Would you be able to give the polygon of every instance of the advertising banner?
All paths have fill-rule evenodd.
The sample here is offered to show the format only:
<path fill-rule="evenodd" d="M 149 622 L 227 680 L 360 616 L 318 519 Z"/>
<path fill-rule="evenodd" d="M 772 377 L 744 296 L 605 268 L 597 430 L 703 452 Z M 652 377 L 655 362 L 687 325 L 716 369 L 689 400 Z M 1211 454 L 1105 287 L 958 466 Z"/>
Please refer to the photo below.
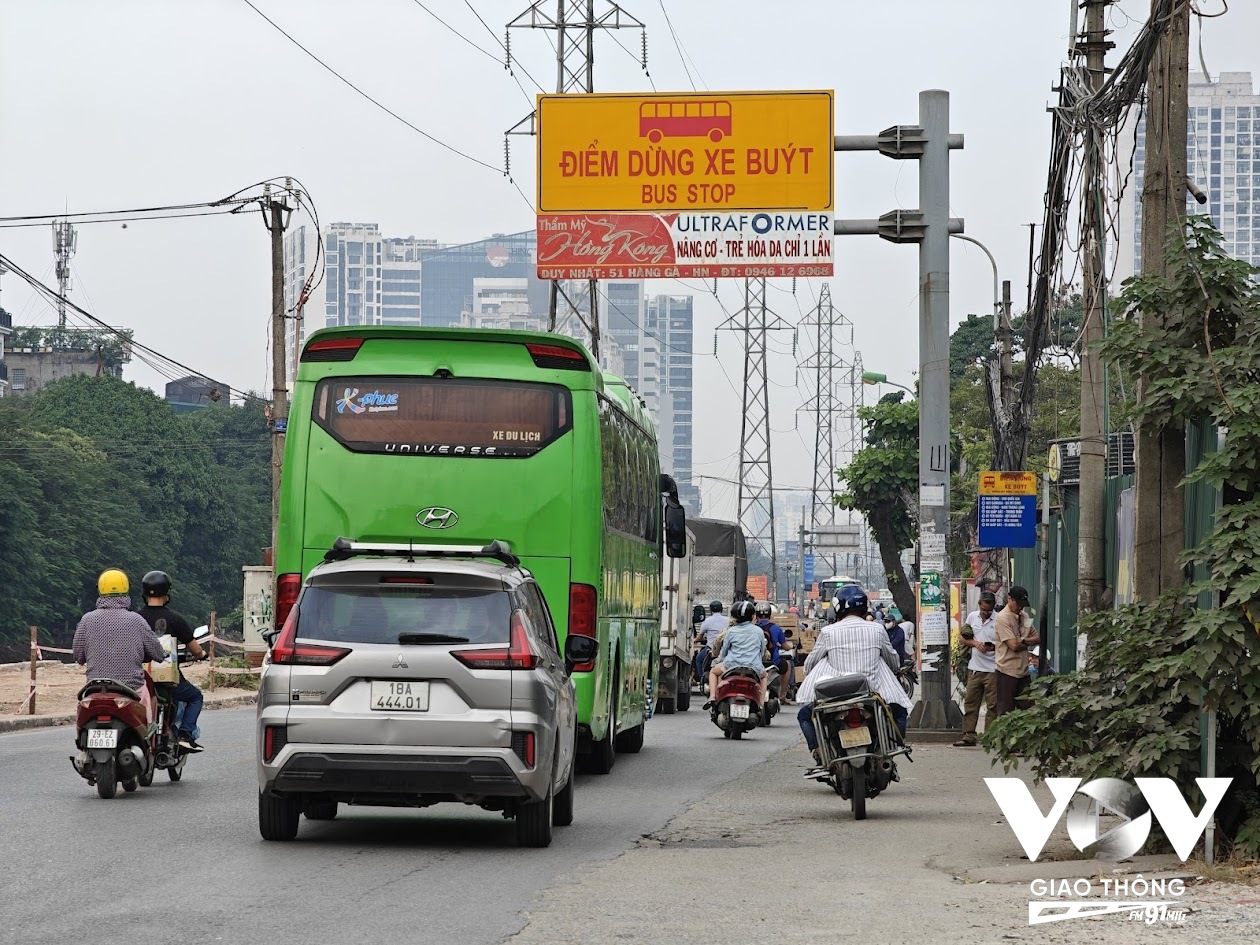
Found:
<path fill-rule="evenodd" d="M 537 274 L 540 279 L 741 278 L 750 277 L 825 277 L 833 275 L 832 218 L 828 213 L 764 212 L 756 213 L 714 213 L 644 214 L 622 213 L 548 214 L 537 217 Z"/>
<path fill-rule="evenodd" d="M 573 212 L 752 210 L 832 211 L 833 207 L 833 93 L 829 91 L 794 91 L 786 92 L 725 92 L 682 94 L 598 94 L 538 96 L 537 113 L 538 214 Z"/>
<path fill-rule="evenodd" d="M 767 575 L 749 575 L 747 581 L 747 591 L 757 600 L 769 600 L 769 583 Z"/>

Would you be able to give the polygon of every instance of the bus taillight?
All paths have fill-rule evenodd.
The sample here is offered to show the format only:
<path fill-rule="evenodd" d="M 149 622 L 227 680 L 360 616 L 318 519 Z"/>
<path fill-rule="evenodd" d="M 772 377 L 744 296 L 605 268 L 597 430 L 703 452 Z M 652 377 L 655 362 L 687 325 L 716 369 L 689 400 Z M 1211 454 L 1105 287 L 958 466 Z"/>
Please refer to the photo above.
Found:
<path fill-rule="evenodd" d="M 595 587 L 585 584 L 572 583 L 570 587 L 568 630 L 569 635 L 587 636 L 593 638 L 597 638 L 597 592 Z M 594 670 L 594 661 L 574 665 L 574 672 L 588 672 Z"/>
<path fill-rule="evenodd" d="M 305 362 L 344 362 L 353 360 L 362 346 L 364 339 L 360 337 L 339 337 L 318 340 L 308 344 L 302 353 L 300 361 Z"/>
<path fill-rule="evenodd" d="M 275 627 L 283 627 L 299 595 L 302 579 L 300 573 L 280 574 L 277 580 L 275 615 Z"/>
<path fill-rule="evenodd" d="M 542 368 L 590 371 L 590 366 L 584 354 L 574 349 L 558 345 L 530 343 L 526 346 L 536 366 Z"/>

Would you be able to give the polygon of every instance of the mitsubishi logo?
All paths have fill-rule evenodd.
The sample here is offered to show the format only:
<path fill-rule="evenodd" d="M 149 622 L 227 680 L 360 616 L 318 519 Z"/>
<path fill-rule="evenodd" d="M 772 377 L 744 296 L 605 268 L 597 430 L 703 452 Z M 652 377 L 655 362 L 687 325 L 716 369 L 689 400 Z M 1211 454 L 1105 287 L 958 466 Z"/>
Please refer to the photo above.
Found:
<path fill-rule="evenodd" d="M 393 665 L 392 663 L 391 669 L 404 668 L 409 668 L 407 662 L 405 661 L 404 654 L 399 653 L 397 659 Z"/>
<path fill-rule="evenodd" d="M 417 521 L 421 526 L 432 529 L 444 529 L 452 527 L 458 523 L 459 517 L 455 511 L 444 507 L 429 507 L 418 511 L 417 516 Z"/>

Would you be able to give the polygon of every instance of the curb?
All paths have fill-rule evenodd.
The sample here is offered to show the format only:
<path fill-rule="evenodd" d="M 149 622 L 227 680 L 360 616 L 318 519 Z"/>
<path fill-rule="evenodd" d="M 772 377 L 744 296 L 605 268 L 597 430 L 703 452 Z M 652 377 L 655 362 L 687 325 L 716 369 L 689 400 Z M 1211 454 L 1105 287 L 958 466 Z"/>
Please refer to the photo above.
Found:
<path fill-rule="evenodd" d="M 9 719 L 0 719 L 0 734 L 28 730 L 54 727 L 73 724 L 75 720 L 75 715 L 61 715 L 59 716 L 43 716 L 21 717 Z M 203 711 L 227 708 L 232 708 L 255 704 L 257 696 L 253 693 L 211 702 L 207 701 L 203 707 Z"/>

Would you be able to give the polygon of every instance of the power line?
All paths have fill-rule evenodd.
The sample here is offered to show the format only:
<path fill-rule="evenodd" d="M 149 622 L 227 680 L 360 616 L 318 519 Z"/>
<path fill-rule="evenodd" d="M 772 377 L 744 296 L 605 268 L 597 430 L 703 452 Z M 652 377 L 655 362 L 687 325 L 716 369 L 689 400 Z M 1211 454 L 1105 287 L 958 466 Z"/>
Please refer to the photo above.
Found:
<path fill-rule="evenodd" d="M 510 53 L 508 47 L 494 32 L 486 21 L 468 0 L 464 0 L 465 4 L 495 41 L 499 44 L 506 54 Z M 540 92 L 545 92 L 544 87 L 519 63 L 516 67 L 538 88 Z M 506 69 L 512 74 L 513 66 L 509 63 L 504 63 Z"/>
<path fill-rule="evenodd" d="M 696 83 L 693 78 L 685 56 L 684 56 L 679 38 L 671 21 L 663 0 L 659 0 L 660 7 L 664 16 L 676 49 L 690 85 L 693 91 L 697 91 Z"/>
<path fill-rule="evenodd" d="M 15 274 L 39 293 L 52 300 L 63 302 L 68 309 L 119 338 L 133 349 L 147 354 L 169 365 L 173 365 L 185 371 L 189 375 L 212 381 L 217 381 L 212 375 L 197 370 L 137 341 L 125 331 L 108 324 L 34 277 L 8 257 L 0 252 L 0 262 L 6 270 Z M 233 390 L 243 390 L 239 386 Z"/>
<path fill-rule="evenodd" d="M 377 100 L 334 69 L 301 43 L 264 13 L 250 0 L 241 0 L 278 32 L 329 73 L 379 109 L 431 142 L 475 164 L 502 175 L 502 169 L 481 160 L 445 142 L 415 125 Z"/>

